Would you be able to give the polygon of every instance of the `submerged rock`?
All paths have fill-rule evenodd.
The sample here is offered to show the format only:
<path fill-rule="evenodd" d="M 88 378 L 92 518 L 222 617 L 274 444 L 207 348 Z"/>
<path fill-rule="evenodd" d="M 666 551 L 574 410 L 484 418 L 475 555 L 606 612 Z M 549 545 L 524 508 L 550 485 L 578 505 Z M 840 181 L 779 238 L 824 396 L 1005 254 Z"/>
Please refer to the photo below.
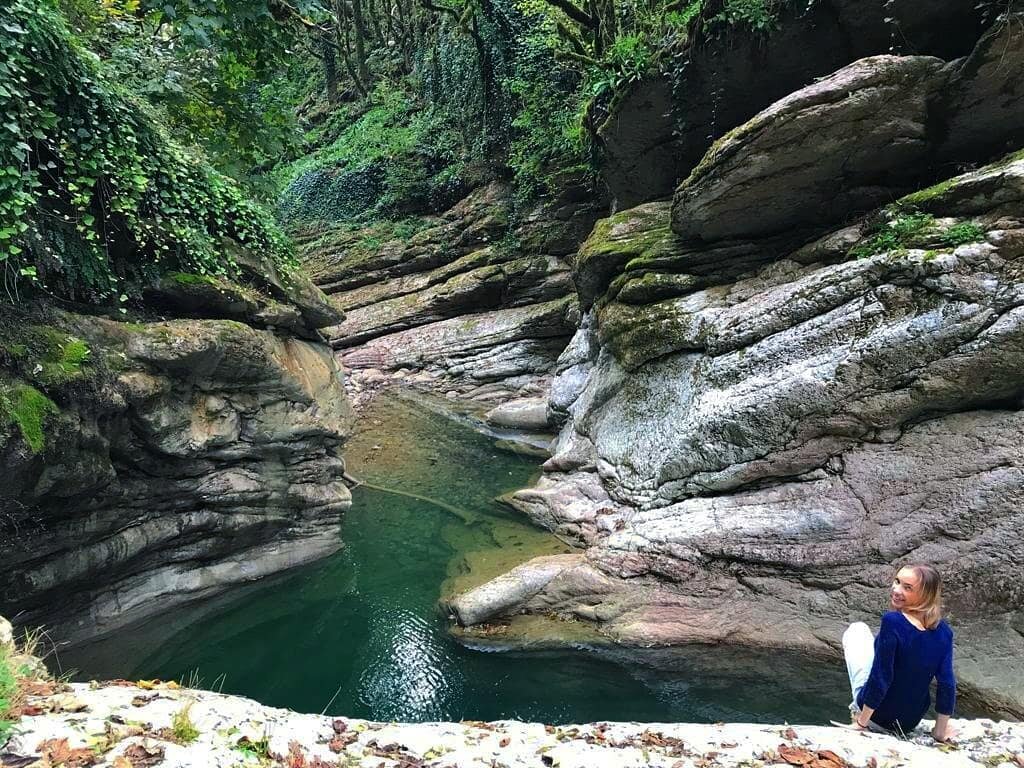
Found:
<path fill-rule="evenodd" d="M 485 416 L 486 421 L 492 425 L 527 431 L 534 431 L 543 432 L 550 427 L 547 411 L 547 398 L 522 398 L 504 403 L 487 412 Z"/>

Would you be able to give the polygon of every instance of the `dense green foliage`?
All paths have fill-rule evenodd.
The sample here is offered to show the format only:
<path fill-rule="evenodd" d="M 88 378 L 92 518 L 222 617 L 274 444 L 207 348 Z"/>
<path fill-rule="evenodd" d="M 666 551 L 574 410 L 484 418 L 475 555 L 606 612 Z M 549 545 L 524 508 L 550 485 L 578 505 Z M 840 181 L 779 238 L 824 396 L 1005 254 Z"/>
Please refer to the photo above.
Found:
<path fill-rule="evenodd" d="M 308 114 L 307 156 L 279 168 L 273 176 L 284 191 L 280 210 L 286 220 L 395 216 L 442 208 L 489 173 L 513 178 L 520 199 L 535 199 L 553 191 L 567 171 L 587 176 L 597 165 L 592 136 L 613 105 L 616 96 L 633 83 L 667 65 L 675 67 L 693 40 L 739 27 L 755 33 L 770 33 L 789 0 L 676 0 L 574 3 L 570 0 L 453 0 L 406 5 L 402 0 L 346 0 L 329 4 L 317 28 L 326 41 L 313 65 L 322 67 L 320 106 Z"/>
<path fill-rule="evenodd" d="M 227 237 L 285 263 L 287 245 L 271 220 L 247 199 L 238 186 L 172 141 L 146 107 L 111 82 L 94 56 L 80 46 L 68 30 L 58 9 L 48 0 L 14 0 L 0 11 L 0 110 L 5 118 L 0 130 L 0 268 L 7 297 L 16 298 L 28 279 L 45 290 L 78 299 L 125 301 L 135 285 L 173 267 L 200 273 L 230 271 L 232 266 L 219 245 Z"/>

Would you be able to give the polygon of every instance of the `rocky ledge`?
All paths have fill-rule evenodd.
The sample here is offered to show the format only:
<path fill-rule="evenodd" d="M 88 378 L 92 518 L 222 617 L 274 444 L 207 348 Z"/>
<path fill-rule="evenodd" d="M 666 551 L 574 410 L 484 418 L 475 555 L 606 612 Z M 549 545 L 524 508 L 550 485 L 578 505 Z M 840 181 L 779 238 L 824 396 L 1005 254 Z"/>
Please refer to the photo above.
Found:
<path fill-rule="evenodd" d="M 582 552 L 530 562 L 452 602 L 461 624 L 499 623 L 514 613 L 543 613 L 591 622 L 615 641 L 639 645 L 733 642 L 834 655 L 844 626 L 852 620 L 876 621 L 897 563 L 933 561 L 947 577 L 946 605 L 957 634 L 957 668 L 964 700 L 1008 716 L 1024 716 L 1024 586 L 1018 564 L 1024 526 L 1024 376 L 1024 160 L 1020 152 L 949 179 L 942 173 L 993 149 L 1020 148 L 1024 105 L 1024 27 L 1018 14 L 991 29 L 967 59 L 877 56 L 853 64 L 779 101 L 718 141 L 668 203 L 648 203 L 601 221 L 571 263 L 585 319 L 559 363 L 548 407 L 565 424 L 538 486 L 514 494 L 509 502 L 536 522 L 578 542 Z"/>
<path fill-rule="evenodd" d="M 42 768 L 52 766 L 108 766 L 112 768 L 278 766 L 293 768 L 363 767 L 368 768 L 464 768 L 471 766 L 594 768 L 598 766 L 684 768 L 798 766 L 821 768 L 881 768 L 885 766 L 1018 768 L 1024 764 L 1024 725 L 1005 722 L 954 720 L 958 734 L 955 744 L 938 746 L 927 734 L 928 723 L 905 739 L 820 726 L 735 724 L 600 723 L 556 726 L 511 721 L 410 724 L 386 723 L 303 714 L 260 705 L 252 700 L 147 681 L 114 683 L 62 685 L 36 682 L 27 685 L 16 734 L 0 752 L 0 765 Z"/>
<path fill-rule="evenodd" d="M 385 223 L 360 229 L 311 227 L 298 235 L 306 267 L 337 308 L 346 312 L 345 321 L 326 329 L 341 362 L 351 373 L 351 386 L 355 397 L 392 381 L 491 404 L 511 398 L 546 393 L 556 361 L 577 326 L 578 313 L 565 256 L 576 249 L 603 210 L 583 183 L 567 177 L 559 195 L 512 221 L 513 197 L 510 185 L 498 181 L 479 188 L 445 213 L 396 225 Z"/>

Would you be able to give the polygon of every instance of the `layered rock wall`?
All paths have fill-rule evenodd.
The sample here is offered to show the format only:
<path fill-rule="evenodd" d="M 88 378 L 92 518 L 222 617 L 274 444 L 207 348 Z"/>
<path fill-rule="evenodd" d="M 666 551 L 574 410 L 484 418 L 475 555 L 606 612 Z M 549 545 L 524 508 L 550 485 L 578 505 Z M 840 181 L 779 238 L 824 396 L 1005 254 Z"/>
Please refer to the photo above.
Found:
<path fill-rule="evenodd" d="M 783 99 L 718 141 L 668 203 L 650 203 L 601 221 L 574 259 L 574 277 L 586 316 L 560 362 L 548 405 L 566 423 L 538 487 L 516 493 L 511 503 L 539 523 L 579 541 L 585 552 L 531 562 L 452 603 L 466 625 L 518 612 L 554 613 L 594 622 L 606 633 L 625 643 L 734 642 L 832 652 L 850 620 L 877 621 L 895 566 L 910 561 L 932 561 L 946 575 L 946 604 L 957 633 L 957 667 L 963 693 L 985 707 L 1019 716 L 1024 712 L 1024 583 L 1014 562 L 1022 543 L 1024 488 L 1024 376 L 1024 162 L 1018 154 L 910 194 L 859 219 L 857 213 L 894 197 L 953 161 L 1021 140 L 1021 19 L 1013 16 L 989 32 L 972 56 L 948 64 L 930 57 L 871 57 Z"/>
<path fill-rule="evenodd" d="M 355 387 L 396 380 L 487 402 L 545 392 L 556 360 L 579 323 L 566 256 L 577 248 L 604 209 L 580 183 L 569 178 L 559 196 L 512 221 L 512 189 L 498 181 L 479 189 L 442 216 L 420 221 L 418 232 L 381 241 L 372 228 L 352 233 L 307 234 L 303 256 L 316 282 L 330 295 L 334 305 L 346 313 L 345 322 L 327 329 L 343 365 L 352 371 Z"/>
<path fill-rule="evenodd" d="M 341 514 L 350 504 L 340 446 L 349 429 L 350 409 L 330 347 L 316 339 L 316 325 L 341 317 L 297 274 L 276 282 L 278 296 L 211 278 L 181 275 L 150 291 L 151 302 L 184 313 L 189 306 L 222 318 L 129 322 L 42 307 L 6 320 L 4 353 L 27 381 L 46 366 L 17 358 L 26 339 L 41 336 L 88 350 L 77 371 L 48 382 L 54 409 L 41 421 L 43 445 L 29 445 L 13 427 L 0 438 L 0 471 L 5 478 L 0 493 L 0 604 L 24 626 L 47 625 L 56 639 L 78 640 L 196 598 L 320 557 L 339 548 Z M 210 292 L 220 301 L 202 300 Z"/>

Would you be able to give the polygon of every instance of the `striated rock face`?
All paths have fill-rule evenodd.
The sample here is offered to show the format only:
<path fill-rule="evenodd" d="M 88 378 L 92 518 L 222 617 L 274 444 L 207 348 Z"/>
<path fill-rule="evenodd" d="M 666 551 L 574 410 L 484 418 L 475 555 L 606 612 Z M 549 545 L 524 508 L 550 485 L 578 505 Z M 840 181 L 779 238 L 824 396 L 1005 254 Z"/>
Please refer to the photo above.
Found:
<path fill-rule="evenodd" d="M 782 101 L 726 137 L 678 191 L 675 204 L 651 203 L 601 221 L 574 261 L 574 277 L 587 315 L 560 361 L 548 409 L 565 424 L 539 485 L 513 495 L 512 504 L 540 524 L 579 541 L 585 552 L 532 562 L 454 601 L 453 611 L 467 625 L 516 612 L 556 613 L 598 623 L 603 632 L 625 643 L 732 642 L 830 653 L 850 620 L 877 621 L 894 568 L 902 562 L 936 563 L 947 580 L 946 603 L 957 633 L 957 669 L 964 693 L 993 710 L 1024 715 L 1024 583 L 1016 563 L 1024 529 L 1024 189 L 1024 161 L 1019 154 L 924 189 L 845 227 L 841 209 L 866 204 L 878 179 L 902 177 L 922 150 L 920 132 L 937 117 L 961 125 L 956 97 L 945 112 L 918 99 L 936 76 L 961 84 L 990 67 L 983 51 L 1006 50 L 1001 71 L 1011 76 L 1024 62 L 1015 53 L 1021 25 L 1012 19 L 968 61 L 945 67 L 931 58 L 869 58 Z M 894 111 L 878 121 L 879 133 L 843 129 L 888 86 L 869 83 L 909 83 L 906 99 L 890 92 Z M 1009 123 L 979 120 L 965 153 L 1001 143 L 1024 119 L 1019 110 Z M 1016 85 L 976 81 L 975 95 L 999 90 L 1006 97 L 981 111 L 1014 110 Z M 851 159 L 845 174 L 829 164 L 836 155 Z M 953 145 L 929 141 L 931 158 Z M 806 153 L 812 145 L 822 147 L 811 163 Z"/>
<path fill-rule="evenodd" d="M 42 309 L 32 319 L 46 322 L 47 334 L 61 333 L 88 346 L 89 355 L 78 376 L 51 389 L 57 408 L 45 422 L 45 445 L 34 452 L 13 432 L 0 441 L 0 469 L 5 479 L 0 492 L 0 604 L 23 625 L 46 624 L 59 639 L 79 639 L 166 609 L 169 605 L 203 596 L 325 555 L 339 548 L 340 515 L 350 504 L 339 448 L 349 428 L 350 409 L 329 346 L 226 319 L 131 323 Z M 238 288 L 251 301 L 235 306 L 240 313 L 277 302 L 293 322 L 320 311 L 320 320 L 339 317 L 312 288 L 311 305 L 257 297 L 253 290 Z M 210 290 L 209 282 L 181 280 L 178 285 Z M 315 335 L 315 319 L 302 325 L 304 335 Z M 12 333 L 31 328 L 28 317 Z"/>
<path fill-rule="evenodd" d="M 513 228 L 509 225 L 512 203 L 510 187 L 497 182 L 476 191 L 445 214 L 422 222 L 414 234 L 393 233 L 384 243 L 371 231 L 307 235 L 304 257 L 316 281 L 346 315 L 345 321 L 327 329 L 344 367 L 354 371 L 354 382 L 370 384 L 394 378 L 484 400 L 502 400 L 515 395 L 533 395 L 543 391 L 556 359 L 576 328 L 577 315 L 566 257 L 584 239 L 602 209 L 579 184 L 569 179 L 558 199 L 545 203 Z"/>

